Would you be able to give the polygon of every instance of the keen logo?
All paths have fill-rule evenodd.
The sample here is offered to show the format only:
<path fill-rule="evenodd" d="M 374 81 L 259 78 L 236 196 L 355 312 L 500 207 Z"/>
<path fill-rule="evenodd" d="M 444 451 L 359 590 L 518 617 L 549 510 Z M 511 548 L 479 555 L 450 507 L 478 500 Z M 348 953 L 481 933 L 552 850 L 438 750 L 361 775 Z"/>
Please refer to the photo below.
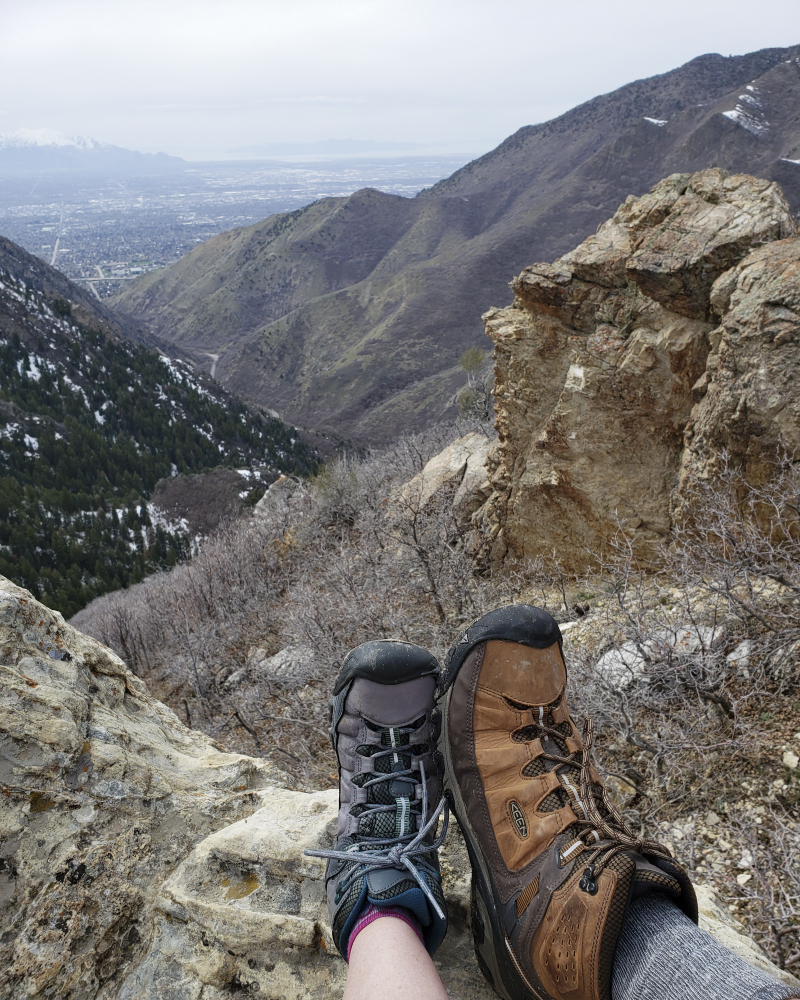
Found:
<path fill-rule="evenodd" d="M 518 802 L 511 800 L 508 807 L 511 818 L 516 828 L 518 835 L 523 839 L 527 838 L 528 834 L 528 826 L 524 812 Z"/>

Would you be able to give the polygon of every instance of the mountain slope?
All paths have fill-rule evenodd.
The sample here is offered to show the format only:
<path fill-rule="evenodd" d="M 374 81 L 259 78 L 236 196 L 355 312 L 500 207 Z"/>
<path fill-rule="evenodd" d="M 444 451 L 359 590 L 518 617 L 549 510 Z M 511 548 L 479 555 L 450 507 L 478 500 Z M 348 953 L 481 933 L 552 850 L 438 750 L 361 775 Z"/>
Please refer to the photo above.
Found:
<path fill-rule="evenodd" d="M 111 303 L 208 364 L 201 351 L 218 353 L 217 376 L 245 397 L 274 408 L 294 422 L 363 440 L 380 441 L 443 416 L 464 376 L 457 363 L 465 347 L 483 343 L 480 315 L 488 306 L 508 301 L 507 276 L 534 260 L 553 259 L 589 235 L 629 194 L 642 194 L 666 174 L 715 165 L 779 180 L 795 212 L 800 204 L 800 102 L 800 45 L 732 58 L 705 55 L 669 73 L 636 82 L 587 103 L 550 122 L 520 130 L 493 151 L 411 200 L 363 190 L 346 199 L 323 199 L 307 208 L 213 238 L 168 268 L 131 283 Z"/>
<path fill-rule="evenodd" d="M 198 376 L 190 365 L 131 342 L 103 306 L 50 267 L 7 241 L 0 242 L 0 573 L 29 588 L 69 616 L 97 595 L 135 582 L 160 565 L 171 565 L 183 552 L 189 539 L 154 522 L 148 502 L 159 479 L 218 466 L 256 466 L 273 472 L 302 473 L 313 470 L 315 462 L 292 428 L 262 413 L 253 413 L 206 375 Z"/>

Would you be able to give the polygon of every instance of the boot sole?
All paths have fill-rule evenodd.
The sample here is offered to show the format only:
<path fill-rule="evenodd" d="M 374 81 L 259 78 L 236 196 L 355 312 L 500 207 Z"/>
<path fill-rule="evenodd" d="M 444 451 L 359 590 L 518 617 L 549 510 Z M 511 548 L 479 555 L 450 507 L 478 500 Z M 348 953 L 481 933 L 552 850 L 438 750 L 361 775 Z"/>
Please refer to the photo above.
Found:
<path fill-rule="evenodd" d="M 505 1000 L 552 1000 L 546 992 L 533 986 L 520 967 L 498 915 L 493 896 L 491 877 L 476 835 L 469 821 L 454 771 L 450 749 L 449 730 L 449 710 L 453 687 L 451 682 L 440 706 L 442 717 L 441 751 L 444 763 L 444 786 L 465 841 L 472 869 L 472 893 L 471 926 L 476 957 L 483 973 L 497 994 Z"/>

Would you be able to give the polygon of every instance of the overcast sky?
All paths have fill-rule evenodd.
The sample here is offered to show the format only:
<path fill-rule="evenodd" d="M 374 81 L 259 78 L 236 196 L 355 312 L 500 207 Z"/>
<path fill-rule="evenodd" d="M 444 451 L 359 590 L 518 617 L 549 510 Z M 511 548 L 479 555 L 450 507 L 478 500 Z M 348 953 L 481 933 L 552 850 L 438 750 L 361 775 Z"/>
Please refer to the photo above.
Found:
<path fill-rule="evenodd" d="M 43 0 L 0 0 L 0 132 L 46 127 L 148 152 L 162 151 L 194 159 L 227 159 L 265 143 L 345 139 L 415 142 L 470 154 L 487 151 L 520 126 L 546 120 L 585 100 L 639 78 L 664 72 L 704 53 L 734 54 L 800 42 L 800 0 L 469 0 Z"/>

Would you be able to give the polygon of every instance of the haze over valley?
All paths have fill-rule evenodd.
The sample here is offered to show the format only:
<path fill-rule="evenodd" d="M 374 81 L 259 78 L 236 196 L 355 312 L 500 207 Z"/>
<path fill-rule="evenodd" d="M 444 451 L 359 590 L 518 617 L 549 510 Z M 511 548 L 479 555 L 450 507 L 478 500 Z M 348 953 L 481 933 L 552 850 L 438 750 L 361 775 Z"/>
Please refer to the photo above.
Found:
<path fill-rule="evenodd" d="M 408 197 L 449 175 L 470 159 L 465 153 L 401 151 L 375 143 L 325 143 L 266 148 L 269 154 L 283 158 L 196 163 L 173 157 L 148 158 L 122 149 L 115 158 L 96 154 L 89 145 L 70 160 L 63 155 L 69 141 L 56 133 L 20 149 L 9 136 L 0 135 L 0 232 L 91 290 L 99 298 L 107 298 L 134 276 L 169 264 L 205 240 L 224 231 L 254 223 L 274 213 L 294 210 L 322 197 L 342 197 L 366 187 Z"/>

